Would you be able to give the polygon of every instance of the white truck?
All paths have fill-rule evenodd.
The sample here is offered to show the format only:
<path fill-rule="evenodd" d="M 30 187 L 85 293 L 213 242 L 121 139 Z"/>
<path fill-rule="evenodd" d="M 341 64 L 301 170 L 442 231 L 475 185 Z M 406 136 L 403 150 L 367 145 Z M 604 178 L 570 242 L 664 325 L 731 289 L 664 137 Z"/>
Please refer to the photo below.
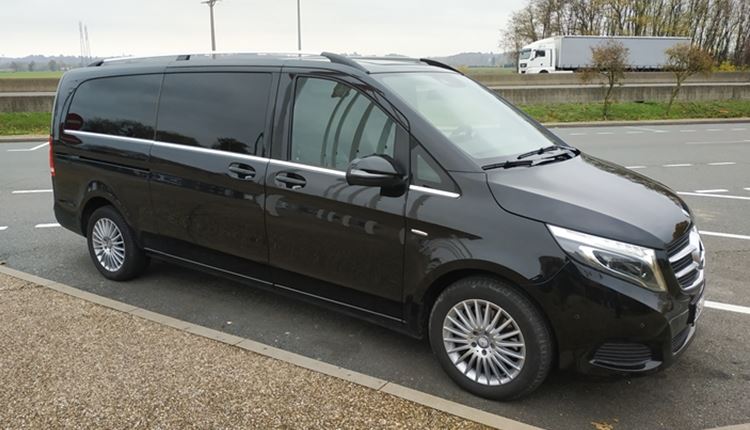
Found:
<path fill-rule="evenodd" d="M 568 73 L 588 67 L 591 61 L 592 48 L 606 42 L 611 39 L 621 43 L 628 49 L 628 61 L 630 70 L 662 70 L 666 62 L 665 50 L 678 44 L 691 43 L 690 38 L 680 37 L 647 37 L 635 36 L 631 37 L 617 36 L 556 36 L 539 40 L 523 47 L 520 52 L 518 62 L 518 72 L 527 74 L 544 73 Z"/>

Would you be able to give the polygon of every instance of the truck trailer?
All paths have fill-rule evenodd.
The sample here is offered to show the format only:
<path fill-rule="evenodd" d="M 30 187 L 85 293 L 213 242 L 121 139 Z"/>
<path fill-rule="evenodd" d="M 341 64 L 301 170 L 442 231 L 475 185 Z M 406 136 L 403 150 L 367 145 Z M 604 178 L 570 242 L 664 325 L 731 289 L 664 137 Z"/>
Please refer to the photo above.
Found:
<path fill-rule="evenodd" d="M 619 42 L 629 49 L 627 61 L 629 65 L 629 70 L 647 71 L 652 70 L 662 70 L 667 62 L 665 50 L 679 44 L 691 43 L 691 39 L 684 37 L 607 36 L 557 36 L 539 40 L 523 47 L 520 52 L 518 63 L 518 72 L 527 74 L 571 72 L 587 68 L 591 64 L 592 49 L 610 40 Z"/>

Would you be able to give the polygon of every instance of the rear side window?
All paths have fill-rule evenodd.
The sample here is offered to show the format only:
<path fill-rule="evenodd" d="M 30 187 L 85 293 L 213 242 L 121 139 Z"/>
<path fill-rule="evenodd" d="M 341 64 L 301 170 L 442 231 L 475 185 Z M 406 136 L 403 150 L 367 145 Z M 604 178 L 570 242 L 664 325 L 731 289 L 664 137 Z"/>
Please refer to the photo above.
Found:
<path fill-rule="evenodd" d="M 291 160 L 310 165 L 340 170 L 345 170 L 351 160 L 368 155 L 377 154 L 393 156 L 394 151 L 396 127 L 394 121 L 374 103 L 362 93 L 345 84 L 330 80 L 315 78 L 298 78 L 296 86 L 296 94 L 293 117 L 291 149 Z"/>
<path fill-rule="evenodd" d="M 256 154 L 261 144 L 265 127 L 272 75 L 268 73 L 212 73 L 180 73 L 166 74 L 159 104 L 157 140 L 167 142 L 247 154 Z"/>
<path fill-rule="evenodd" d="M 157 74 L 99 78 L 84 82 L 77 88 L 65 121 L 65 129 L 76 130 L 120 136 L 149 139 L 153 139 L 157 99 L 161 82 L 161 75 Z"/>

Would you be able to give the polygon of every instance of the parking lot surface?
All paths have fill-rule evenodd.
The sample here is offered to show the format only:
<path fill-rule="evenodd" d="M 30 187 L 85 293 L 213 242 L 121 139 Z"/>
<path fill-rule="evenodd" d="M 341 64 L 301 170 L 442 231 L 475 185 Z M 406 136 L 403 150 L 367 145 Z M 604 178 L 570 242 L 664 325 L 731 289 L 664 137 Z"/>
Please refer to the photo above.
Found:
<path fill-rule="evenodd" d="M 566 141 L 595 156 L 618 163 L 664 183 L 681 194 L 693 210 L 707 250 L 708 307 L 703 314 L 695 341 L 676 364 L 663 372 L 644 377 L 593 378 L 569 372 L 555 372 L 534 394 L 518 401 L 502 403 L 477 398 L 457 388 L 440 369 L 426 344 L 361 321 L 322 310 L 315 306 L 172 265 L 155 262 L 145 276 L 124 284 L 103 280 L 90 261 L 83 238 L 58 227 L 52 212 L 51 186 L 47 165 L 47 148 L 40 142 L 0 143 L 0 260 L 14 268 L 164 314 L 282 348 L 540 427 L 572 429 L 611 425 L 616 429 L 677 428 L 696 429 L 750 422 L 750 296 L 747 279 L 750 257 L 750 124 L 732 124 L 571 128 L 552 130 Z"/>

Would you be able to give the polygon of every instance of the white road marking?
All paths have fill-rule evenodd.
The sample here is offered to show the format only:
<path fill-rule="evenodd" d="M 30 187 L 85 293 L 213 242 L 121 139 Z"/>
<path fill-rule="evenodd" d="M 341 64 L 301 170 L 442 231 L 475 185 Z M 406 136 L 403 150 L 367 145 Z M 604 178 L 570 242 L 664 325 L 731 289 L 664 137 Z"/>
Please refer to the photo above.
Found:
<path fill-rule="evenodd" d="M 704 304 L 705 307 L 734 312 L 746 314 L 750 314 L 750 307 L 735 305 L 716 302 L 706 300 Z"/>
<path fill-rule="evenodd" d="M 750 142 L 750 138 L 745 140 L 721 141 L 703 141 L 689 142 L 685 142 L 686 145 L 692 145 L 713 144 L 726 144 L 743 143 Z"/>
<path fill-rule="evenodd" d="M 600 135 L 612 135 L 615 133 L 611 132 L 598 132 L 595 134 Z"/>
<path fill-rule="evenodd" d="M 23 194 L 44 193 L 49 193 L 53 191 L 52 189 L 40 189 L 36 190 L 18 190 L 12 191 L 11 195 L 12 194 Z"/>
<path fill-rule="evenodd" d="M 703 236 L 712 236 L 730 238 L 735 239 L 750 240 L 750 236 L 746 235 L 742 235 L 725 233 L 715 232 L 700 230 L 700 234 Z"/>
<path fill-rule="evenodd" d="M 707 129 L 704 131 L 711 132 L 718 132 L 723 130 L 720 129 Z"/>
<path fill-rule="evenodd" d="M 719 194 L 705 194 L 690 192 L 679 192 L 678 190 L 677 195 L 693 196 L 710 197 L 727 199 L 746 200 L 750 200 L 750 197 L 744 196 L 725 195 Z"/>
<path fill-rule="evenodd" d="M 575 133 L 570 133 L 570 135 L 575 136 L 587 135 L 586 134 L 585 132 L 573 132 Z"/>
<path fill-rule="evenodd" d="M 750 191 L 750 187 L 745 187 L 744 190 L 749 191 Z"/>
<path fill-rule="evenodd" d="M 634 170 L 637 169 L 641 169 L 646 168 L 646 166 L 638 165 L 634 166 L 624 166 L 628 169 Z"/>
<path fill-rule="evenodd" d="M 726 189 L 705 189 L 703 190 L 695 190 L 696 193 L 717 193 L 728 192 L 728 190 Z"/>
<path fill-rule="evenodd" d="M 8 226 L 0 226 L 0 231 L 3 231 L 8 229 Z"/>
<path fill-rule="evenodd" d="M 44 224 L 39 224 L 35 225 L 35 228 L 49 228 L 60 227 L 60 224 L 58 223 L 42 223 Z"/>
<path fill-rule="evenodd" d="M 643 134 L 643 132 L 641 131 L 627 131 L 626 134 Z"/>
<path fill-rule="evenodd" d="M 737 163 L 735 162 L 710 162 L 712 163 L 708 163 L 708 165 L 713 166 L 733 165 Z"/>
<path fill-rule="evenodd" d="M 636 130 L 646 131 L 656 133 L 665 133 L 669 132 L 666 130 L 652 129 L 653 128 L 640 127 L 630 126 L 632 127 L 627 127 Z"/>
<path fill-rule="evenodd" d="M 684 130 L 679 130 L 679 132 L 684 133 L 693 133 L 697 131 L 692 129 L 691 129 L 688 129 Z"/>
<path fill-rule="evenodd" d="M 34 151 L 48 145 L 48 142 L 44 142 L 44 143 L 29 149 L 9 149 L 6 151 L 11 152 L 25 152 Z"/>
<path fill-rule="evenodd" d="M 732 128 L 731 131 L 745 131 L 748 129 L 744 128 Z"/>
<path fill-rule="evenodd" d="M 665 164 L 661 166 L 663 167 L 689 167 L 693 165 L 688 163 L 687 163 L 684 163 L 680 164 Z"/>

